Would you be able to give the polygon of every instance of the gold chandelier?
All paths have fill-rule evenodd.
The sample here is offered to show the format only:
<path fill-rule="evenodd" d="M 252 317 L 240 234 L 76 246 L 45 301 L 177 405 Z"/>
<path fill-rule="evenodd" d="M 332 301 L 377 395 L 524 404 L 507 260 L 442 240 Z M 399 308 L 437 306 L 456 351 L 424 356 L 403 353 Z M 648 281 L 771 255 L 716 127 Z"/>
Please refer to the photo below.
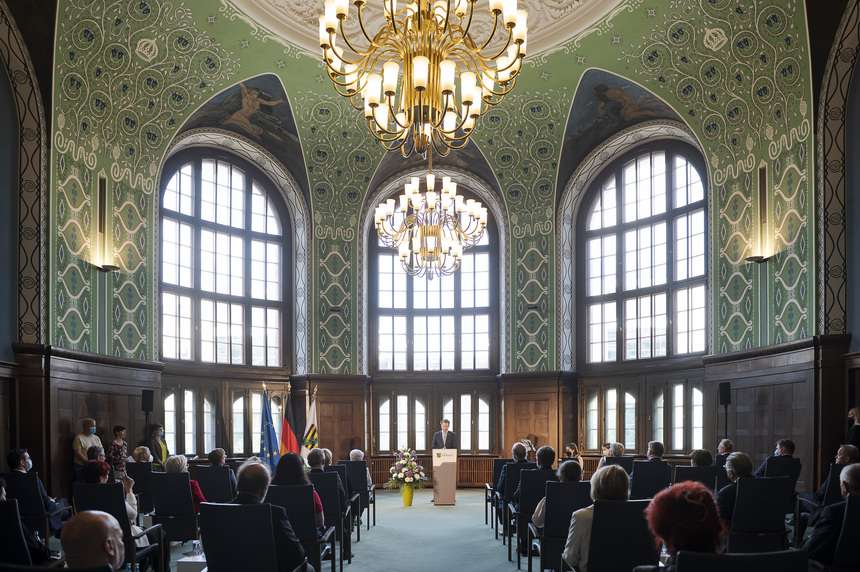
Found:
<path fill-rule="evenodd" d="M 344 33 L 344 21 L 348 18 L 349 0 L 325 0 L 325 14 L 319 18 L 320 42 L 329 75 L 338 93 L 350 99 L 354 109 L 363 110 L 371 132 L 389 150 L 400 149 L 405 158 L 416 151 L 423 156 L 432 148 L 441 156 L 466 145 L 478 119 L 490 106 L 500 103 L 513 88 L 526 52 L 527 32 L 527 11 L 517 9 L 517 0 L 488 0 L 489 9 L 493 16 L 493 29 L 484 43 L 477 43 L 469 33 L 477 0 L 413 0 L 398 12 L 396 0 L 382 0 L 386 24 L 371 37 L 365 25 L 363 13 L 367 0 L 354 0 L 365 47 L 360 47 Z M 500 47 L 490 47 L 498 29 L 507 37 Z M 336 44 L 338 30 L 350 54 Z"/>
<path fill-rule="evenodd" d="M 389 199 L 378 206 L 375 212 L 375 226 L 383 244 L 396 249 L 403 268 L 409 275 L 433 277 L 453 274 L 459 266 L 464 249 L 475 245 L 481 240 L 487 221 L 487 209 L 472 199 L 466 200 L 456 192 L 457 184 L 448 177 L 443 177 L 441 192 L 435 192 L 436 178 L 431 172 L 426 175 L 426 192 L 419 192 L 420 177 L 413 177 L 405 186 L 399 200 Z"/>

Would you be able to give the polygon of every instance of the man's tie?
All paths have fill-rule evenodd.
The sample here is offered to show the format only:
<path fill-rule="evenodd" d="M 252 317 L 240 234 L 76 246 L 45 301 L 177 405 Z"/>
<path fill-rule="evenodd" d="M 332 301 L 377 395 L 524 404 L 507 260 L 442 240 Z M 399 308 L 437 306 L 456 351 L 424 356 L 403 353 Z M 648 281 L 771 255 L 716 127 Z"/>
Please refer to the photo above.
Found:
<path fill-rule="evenodd" d="M 446 440 L 447 434 L 448 433 L 443 432 L 443 449 L 447 448 L 446 443 L 447 445 L 447 438 Z"/>

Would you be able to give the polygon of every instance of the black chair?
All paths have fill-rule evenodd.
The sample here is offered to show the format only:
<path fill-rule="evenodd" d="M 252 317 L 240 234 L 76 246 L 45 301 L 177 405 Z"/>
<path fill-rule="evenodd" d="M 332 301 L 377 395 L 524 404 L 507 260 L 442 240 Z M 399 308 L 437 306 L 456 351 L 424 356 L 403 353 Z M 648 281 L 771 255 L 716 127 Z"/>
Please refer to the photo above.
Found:
<path fill-rule="evenodd" d="M 129 477 L 134 480 L 134 485 L 133 492 L 138 498 L 138 514 L 150 514 L 154 509 L 152 498 L 151 482 L 153 472 L 151 463 L 134 463 L 126 462 L 126 472 Z"/>
<path fill-rule="evenodd" d="M 536 466 L 532 463 L 524 463 L 510 462 L 505 465 L 505 475 L 504 490 L 500 492 L 500 500 L 502 504 L 503 534 L 503 544 L 506 544 L 508 540 L 513 534 L 510 524 L 513 512 L 512 507 L 515 500 L 514 495 L 519 484 L 520 472 L 524 469 L 532 469 Z M 509 559 L 511 559 L 509 548 Z"/>
<path fill-rule="evenodd" d="M 356 520 L 360 519 L 362 512 L 367 509 L 370 512 L 369 508 L 371 504 L 373 508 L 373 525 L 376 525 L 375 485 L 371 484 L 368 488 L 367 481 L 367 465 L 365 460 L 353 461 L 339 460 L 337 464 L 346 466 L 348 485 L 350 494 L 358 494 L 360 502 L 359 508 L 353 516 Z M 370 530 L 370 515 L 368 514 L 367 530 Z"/>
<path fill-rule="evenodd" d="M 360 499 L 358 494 L 352 493 L 349 485 L 346 465 L 327 465 L 324 467 L 324 471 L 337 473 L 340 478 L 341 482 L 344 486 L 347 493 L 351 516 L 358 512 L 360 505 Z M 360 541 L 360 527 L 356 527 L 357 536 L 356 541 Z M 353 527 L 352 517 L 350 520 L 350 531 L 352 531 Z"/>
<path fill-rule="evenodd" d="M 728 536 L 727 549 L 728 553 L 754 553 L 780 551 L 788 548 L 788 530 L 785 525 L 785 498 L 790 492 L 790 477 L 740 478 L 737 482 L 737 493 Z"/>
<path fill-rule="evenodd" d="M 680 551 L 676 557 L 675 568 L 676 572 L 761 572 L 767 570 L 777 570 L 781 572 L 806 572 L 808 568 L 808 556 L 806 551 L 787 550 L 782 551 L 746 554 L 721 554 Z"/>
<path fill-rule="evenodd" d="M 651 500 L 633 500 L 631 501 L 595 501 L 594 505 L 588 567 L 589 572 L 615 572 L 623 570 L 630 570 L 639 565 L 657 565 L 659 560 L 659 552 L 656 547 L 655 540 L 647 524 L 644 512 Z"/>
<path fill-rule="evenodd" d="M 133 568 L 143 559 L 151 555 L 158 560 L 157 569 L 162 572 L 167 572 L 164 568 L 164 556 L 165 544 L 162 526 L 155 524 L 137 534 L 133 534 L 127 512 L 123 483 L 92 484 L 84 483 L 73 483 L 73 500 L 76 513 L 88 510 L 96 510 L 105 512 L 113 516 L 119 523 L 122 531 L 125 550 L 125 558 L 124 563 L 130 563 Z M 144 547 L 137 547 L 135 541 L 148 535 L 155 531 L 158 541 Z"/>
<path fill-rule="evenodd" d="M 0 553 L 0 563 L 27 566 L 32 566 L 32 560 L 24 536 L 19 512 L 17 499 L 11 498 L 4 502 L 0 502 L 0 536 L 3 540 L 3 549 Z"/>
<path fill-rule="evenodd" d="M 719 454 L 719 453 L 714 456 L 713 466 L 720 467 L 724 469 L 726 460 L 729 455 L 728 453 L 724 454 Z"/>
<path fill-rule="evenodd" d="M 334 527 L 327 527 L 321 537 L 316 526 L 315 507 L 313 496 L 314 486 L 310 485 L 276 486 L 272 484 L 268 490 L 265 501 L 284 508 L 291 525 L 296 535 L 308 556 L 308 562 L 317 572 L 321 572 L 321 561 L 327 557 L 331 557 L 331 571 L 335 572 L 335 532 Z"/>
<path fill-rule="evenodd" d="M 231 468 L 224 466 L 215 467 L 202 465 L 196 468 L 196 479 L 203 495 L 207 502 L 218 503 L 229 503 L 234 497 L 230 476 Z"/>
<path fill-rule="evenodd" d="M 795 508 L 797 499 L 796 486 L 801 470 L 801 463 L 799 459 L 794 457 L 784 457 L 769 457 L 766 461 L 764 475 L 766 477 L 779 477 L 786 476 L 790 478 L 790 487 L 785 497 L 785 506 L 783 515 L 793 512 Z"/>
<path fill-rule="evenodd" d="M 547 569 L 559 570 L 561 557 L 568 535 L 571 516 L 575 511 L 588 506 L 593 502 L 590 496 L 590 481 L 568 482 L 560 482 L 548 481 L 546 485 L 546 498 L 544 518 L 544 526 L 542 531 L 532 523 L 529 524 L 529 547 L 533 545 L 534 540 L 539 541 L 539 566 L 541 572 Z M 532 572 L 532 557 L 533 553 L 530 549 L 528 561 L 528 571 Z"/>
<path fill-rule="evenodd" d="M 633 464 L 633 471 L 631 475 L 630 499 L 647 499 L 652 498 L 660 491 L 670 486 L 672 469 L 670 465 L 664 461 L 635 461 Z"/>
<path fill-rule="evenodd" d="M 702 483 L 716 494 L 721 489 L 731 483 L 724 468 L 711 465 L 709 466 L 688 466 L 679 465 L 675 467 L 674 483 L 686 481 L 694 481 Z"/>
<path fill-rule="evenodd" d="M 527 557 L 531 557 L 531 546 L 528 540 L 528 526 L 539 502 L 546 495 L 546 485 L 548 481 L 558 481 L 554 470 L 537 470 L 525 470 L 520 472 L 519 496 L 516 510 L 513 515 L 515 520 L 519 547 L 527 549 Z M 519 570 L 521 565 L 521 551 L 517 549 L 517 564 Z M 511 540 L 508 545 L 508 559 L 511 560 L 511 550 L 513 542 Z"/>
<path fill-rule="evenodd" d="M 821 503 L 817 503 L 815 500 L 803 498 L 798 496 L 795 507 L 795 544 L 798 548 L 802 542 L 806 528 L 808 523 L 812 522 L 812 515 L 818 515 L 824 507 L 842 501 L 840 482 L 841 471 L 847 464 L 831 464 L 827 482 L 825 484 L 825 493 Z"/>
<path fill-rule="evenodd" d="M 49 538 L 53 529 L 50 522 L 52 517 L 72 510 L 71 506 L 62 507 L 50 512 L 46 512 L 42 499 L 38 475 L 34 470 L 27 473 L 16 472 L 0 474 L 6 482 L 6 489 L 7 498 L 13 498 L 17 500 L 22 521 L 31 531 L 39 533 L 45 541 Z"/>
<path fill-rule="evenodd" d="M 607 456 L 604 465 L 610 465 L 617 464 L 622 466 L 629 475 L 633 472 L 635 458 L 632 456 L 623 456 L 619 457 L 613 456 Z"/>
<path fill-rule="evenodd" d="M 335 536 L 340 546 L 339 558 L 341 572 L 342 572 L 344 558 L 351 564 L 351 539 L 349 531 L 349 525 L 351 513 L 348 501 L 341 506 L 338 482 L 338 474 L 334 472 L 309 472 L 308 476 L 319 496 L 323 506 L 326 528 L 334 526 Z"/>
<path fill-rule="evenodd" d="M 494 458 L 493 463 L 492 483 L 485 483 L 485 524 L 489 524 L 493 527 L 495 508 L 497 499 L 495 487 L 501 474 L 502 467 L 507 463 L 514 459 Z"/>
<path fill-rule="evenodd" d="M 845 570 L 858 570 L 860 559 L 860 546 L 857 545 L 860 538 L 860 494 L 848 494 L 847 503 L 842 527 L 834 555 L 833 564 L 829 569 L 838 572 Z"/>
<path fill-rule="evenodd" d="M 45 568 L 36 566 L 18 565 L 0 563 L 0 572 L 24 572 L 38 570 L 44 570 Z M 69 570 L 73 572 L 113 572 L 112 567 L 108 564 L 100 566 L 71 568 L 65 568 L 62 570 Z"/>
<path fill-rule="evenodd" d="M 180 541 L 195 540 L 199 538 L 198 521 L 191 492 L 190 477 L 187 472 L 179 473 L 167 473 L 153 472 L 151 481 L 154 509 L 152 517 L 153 523 L 162 525 L 166 537 L 171 541 Z"/>
<path fill-rule="evenodd" d="M 253 569 L 262 572 L 278 572 L 277 555 L 272 528 L 271 509 L 270 504 L 215 504 L 207 502 L 201 503 L 199 517 L 202 541 L 209 572 L 231 572 L 247 569 L 249 565 L 249 556 L 253 558 Z"/>

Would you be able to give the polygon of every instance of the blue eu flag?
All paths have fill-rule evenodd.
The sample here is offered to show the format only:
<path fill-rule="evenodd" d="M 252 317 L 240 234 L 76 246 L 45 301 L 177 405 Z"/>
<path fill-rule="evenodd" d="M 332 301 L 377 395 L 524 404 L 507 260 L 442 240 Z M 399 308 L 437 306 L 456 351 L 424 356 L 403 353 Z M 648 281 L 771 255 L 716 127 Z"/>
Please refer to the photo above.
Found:
<path fill-rule="evenodd" d="M 266 391 L 264 388 L 263 403 L 263 412 L 261 424 L 260 458 L 268 465 L 273 474 L 280 457 L 280 447 L 273 421 L 269 399 Z"/>

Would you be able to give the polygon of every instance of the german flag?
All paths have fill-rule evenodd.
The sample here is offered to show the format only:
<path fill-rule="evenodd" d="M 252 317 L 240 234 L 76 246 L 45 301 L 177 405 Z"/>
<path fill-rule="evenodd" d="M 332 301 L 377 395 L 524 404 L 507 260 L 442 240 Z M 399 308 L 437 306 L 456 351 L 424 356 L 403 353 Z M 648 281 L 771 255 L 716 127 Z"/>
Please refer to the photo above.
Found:
<path fill-rule="evenodd" d="M 291 402 L 288 394 L 284 405 L 284 414 L 281 433 L 280 450 L 280 456 L 290 452 L 299 453 L 301 449 L 294 429 L 296 425 L 294 420 Z"/>

